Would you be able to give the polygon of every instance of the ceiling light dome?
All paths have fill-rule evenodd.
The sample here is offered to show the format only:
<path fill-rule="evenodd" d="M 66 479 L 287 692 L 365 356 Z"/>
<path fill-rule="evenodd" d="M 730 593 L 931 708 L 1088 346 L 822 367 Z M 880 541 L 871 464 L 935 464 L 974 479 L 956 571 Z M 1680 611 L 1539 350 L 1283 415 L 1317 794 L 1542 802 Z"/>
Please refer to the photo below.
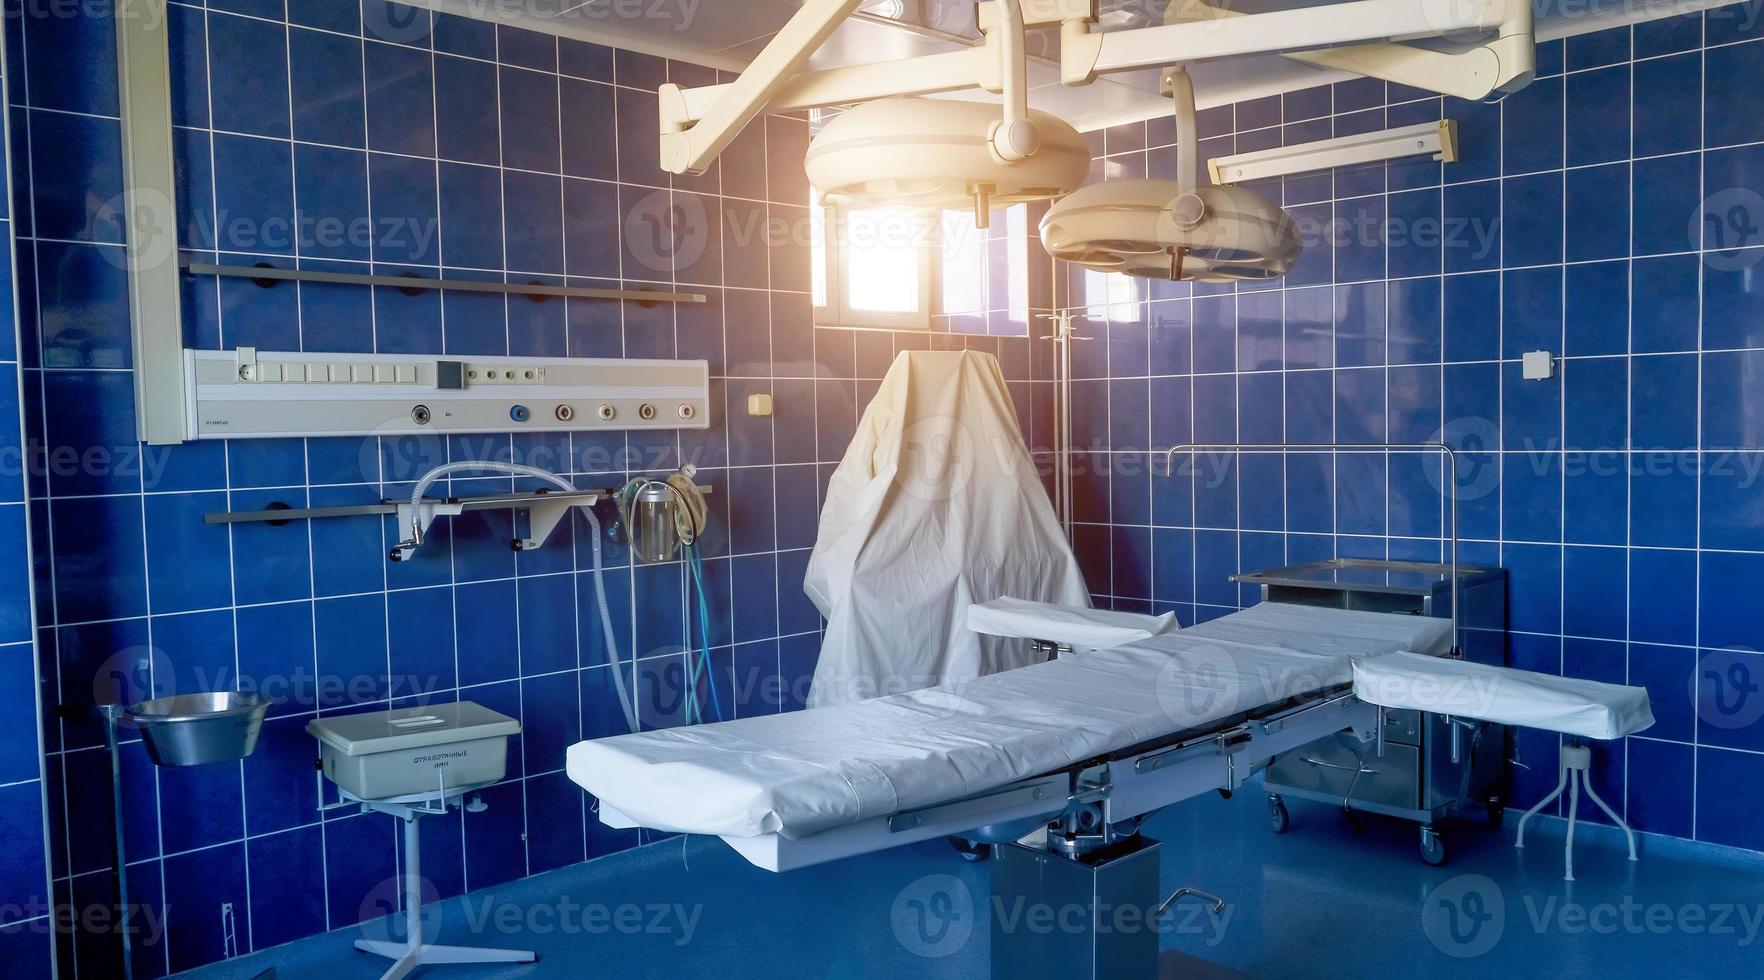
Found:
<path fill-rule="evenodd" d="M 1302 250 L 1294 224 L 1282 210 L 1249 189 L 1232 186 L 1202 187 L 1186 193 L 1177 180 L 1116 180 L 1086 186 L 1051 206 L 1040 225 L 1044 246 L 1053 257 L 1100 270 L 1153 278 L 1210 281 L 1253 280 L 1280 276 L 1289 270 Z"/>
<path fill-rule="evenodd" d="M 1284 275 L 1297 260 L 1302 248 L 1295 225 L 1281 208 L 1249 189 L 1229 185 L 1198 187 L 1199 155 L 1192 84 L 1184 68 L 1166 70 L 1163 88 L 1174 100 L 1177 137 L 1177 180 L 1108 180 L 1082 188 L 1052 205 L 1039 224 L 1044 247 L 1053 257 L 1103 271 L 1158 278 L 1212 282 L 1266 279 Z"/>
<path fill-rule="evenodd" d="M 893 98 L 861 104 L 835 117 L 814 137 L 805 160 L 806 174 L 826 205 L 843 208 L 896 207 L 935 209 L 974 209 L 979 216 L 996 206 L 1061 197 L 1083 184 L 1090 171 L 1089 151 L 1082 135 L 1060 118 L 1033 109 L 1027 112 L 1032 153 L 1014 162 L 1003 159 L 995 147 L 995 134 L 1000 124 L 999 107 L 987 103 L 913 98 Z"/>

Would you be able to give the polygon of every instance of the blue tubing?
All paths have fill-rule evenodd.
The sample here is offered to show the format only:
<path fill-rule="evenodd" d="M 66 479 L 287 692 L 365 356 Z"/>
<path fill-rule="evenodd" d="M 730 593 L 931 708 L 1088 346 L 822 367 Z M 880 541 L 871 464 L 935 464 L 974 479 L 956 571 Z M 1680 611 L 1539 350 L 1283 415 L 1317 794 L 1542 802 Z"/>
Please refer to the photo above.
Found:
<path fill-rule="evenodd" d="M 717 721 L 726 720 L 720 700 L 709 651 L 709 636 L 710 614 L 708 600 L 702 572 L 702 563 L 699 550 L 695 544 L 687 547 L 692 577 L 698 593 L 698 603 L 700 643 L 699 655 Z M 691 692 L 696 698 L 696 680 L 691 681 Z"/>

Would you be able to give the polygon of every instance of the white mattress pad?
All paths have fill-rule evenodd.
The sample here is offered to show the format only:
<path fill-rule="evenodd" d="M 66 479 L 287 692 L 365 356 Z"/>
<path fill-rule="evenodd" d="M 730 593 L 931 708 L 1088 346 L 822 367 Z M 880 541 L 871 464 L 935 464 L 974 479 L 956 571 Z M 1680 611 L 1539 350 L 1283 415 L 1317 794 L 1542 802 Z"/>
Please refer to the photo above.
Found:
<path fill-rule="evenodd" d="M 580 786 L 640 825 L 665 831 L 747 837 L 776 833 L 790 838 L 972 795 L 1169 735 L 1351 682 L 1353 660 L 1398 651 L 1443 654 L 1451 645 L 1450 621 L 1433 618 L 1265 603 L 1198 626 L 1112 648 L 913 692 L 815 709 L 579 742 L 567 751 L 567 773 Z"/>

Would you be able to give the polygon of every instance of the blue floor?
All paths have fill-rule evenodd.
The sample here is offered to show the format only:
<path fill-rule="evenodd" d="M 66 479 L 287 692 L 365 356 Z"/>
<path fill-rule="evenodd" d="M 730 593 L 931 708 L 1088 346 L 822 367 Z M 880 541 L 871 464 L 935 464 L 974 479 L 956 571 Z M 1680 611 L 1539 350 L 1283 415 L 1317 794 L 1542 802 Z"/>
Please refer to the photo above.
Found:
<path fill-rule="evenodd" d="M 1562 822 L 1534 823 L 1525 851 L 1512 848 L 1512 827 L 1497 832 L 1472 824 L 1451 827 L 1449 863 L 1436 869 L 1417 860 L 1413 826 L 1373 818 L 1358 832 L 1331 807 L 1294 801 L 1290 832 L 1272 835 L 1263 797 L 1251 787 L 1229 802 L 1212 795 L 1170 809 L 1148 823 L 1146 833 L 1163 841 L 1164 887 L 1188 884 L 1219 894 L 1231 904 L 1218 920 L 1181 908 L 1163 944 L 1256 977 L 1482 977 L 1507 974 L 1627 978 L 1757 976 L 1764 972 L 1764 858 L 1658 838 L 1644 840 L 1642 862 L 1626 861 L 1620 836 L 1605 828 L 1583 828 L 1577 846 L 1577 883 L 1562 881 Z M 756 870 L 714 839 L 693 840 L 655 845 L 452 900 L 439 907 L 439 941 L 536 949 L 542 961 L 526 967 L 429 967 L 416 975 L 437 979 L 714 976 L 718 978 L 837 977 L 985 978 L 989 975 L 988 865 L 964 863 L 941 841 L 779 876 Z M 324 935 L 187 974 L 205 980 L 249 980 L 272 966 L 279 980 L 377 978 L 388 963 L 351 950 L 360 928 Z"/>

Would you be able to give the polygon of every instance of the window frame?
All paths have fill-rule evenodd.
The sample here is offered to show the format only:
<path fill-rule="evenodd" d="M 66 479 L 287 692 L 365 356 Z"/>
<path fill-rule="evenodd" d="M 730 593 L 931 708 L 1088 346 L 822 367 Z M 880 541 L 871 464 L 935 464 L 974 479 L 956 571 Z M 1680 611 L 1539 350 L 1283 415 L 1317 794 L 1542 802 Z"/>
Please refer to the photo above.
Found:
<path fill-rule="evenodd" d="M 914 309 L 907 311 L 890 311 L 859 309 L 850 306 L 846 284 L 852 269 L 852 254 L 846 232 L 847 210 L 822 205 L 817 198 L 811 198 L 810 209 L 819 216 L 820 237 L 810 235 L 811 262 L 818 264 L 824 278 L 826 303 L 812 306 L 813 323 L 816 328 L 930 332 L 933 321 L 933 302 L 936 295 L 941 252 L 939 212 L 912 218 L 923 223 L 923 243 L 911 247 L 916 252 L 918 297 Z"/>

